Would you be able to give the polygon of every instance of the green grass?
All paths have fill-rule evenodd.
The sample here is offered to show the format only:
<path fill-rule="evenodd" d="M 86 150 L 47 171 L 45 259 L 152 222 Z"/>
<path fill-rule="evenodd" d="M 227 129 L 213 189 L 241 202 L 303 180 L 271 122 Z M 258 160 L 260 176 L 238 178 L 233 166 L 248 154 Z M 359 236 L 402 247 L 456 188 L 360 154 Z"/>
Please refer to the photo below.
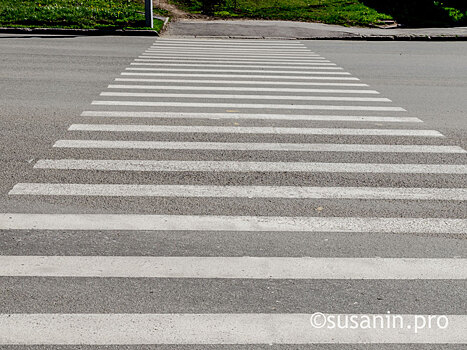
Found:
<path fill-rule="evenodd" d="M 382 20 L 394 20 L 407 25 L 427 25 L 431 24 L 440 25 L 463 25 L 467 19 L 467 14 L 464 10 L 447 6 L 448 2 L 452 4 L 463 3 L 467 0 L 447 0 L 443 1 L 423 0 L 221 0 L 220 4 L 215 7 L 215 16 L 227 18 L 245 18 L 289 20 L 316 22 L 349 26 L 367 26 L 375 24 L 380 24 Z M 171 2 L 190 12 L 200 13 L 202 8 L 202 0 L 171 0 Z"/>
<path fill-rule="evenodd" d="M 50 28 L 117 29 L 150 29 L 145 27 L 144 4 L 144 0 L 33 0 L 0 0 L 0 27 L 22 27 L 37 28 L 46 27 Z M 154 30 L 160 30 L 163 24 L 162 21 L 154 20 Z"/>
<path fill-rule="evenodd" d="M 320 22 L 332 24 L 353 25 L 368 25 L 379 21 L 392 18 L 388 15 L 381 13 L 364 5 L 359 0 L 248 0 L 231 0 L 226 0 L 225 5 L 221 5 L 216 8 L 215 16 L 224 17 L 242 17 L 268 19 L 291 20 L 316 22 Z M 184 9 L 194 12 L 200 12 L 202 7 L 201 2 L 197 0 L 172 0 L 173 3 L 180 5 Z"/>

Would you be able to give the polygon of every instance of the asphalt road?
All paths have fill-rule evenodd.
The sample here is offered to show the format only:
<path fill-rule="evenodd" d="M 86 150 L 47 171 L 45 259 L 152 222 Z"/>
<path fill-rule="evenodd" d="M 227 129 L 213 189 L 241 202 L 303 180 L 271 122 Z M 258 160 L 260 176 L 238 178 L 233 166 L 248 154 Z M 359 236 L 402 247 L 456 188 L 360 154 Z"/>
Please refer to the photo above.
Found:
<path fill-rule="evenodd" d="M 430 330 L 420 336 L 411 332 L 353 333 L 370 343 L 465 342 L 467 230 L 466 212 L 467 82 L 467 44 L 434 42 L 242 41 L 157 40 L 135 37 L 36 37 L 4 35 L 0 37 L 0 214 L 0 237 L 0 253 L 5 264 L 0 271 L 0 346 L 24 343 L 26 348 L 54 348 L 63 343 L 111 345 L 158 344 L 160 349 L 261 349 L 364 348 L 357 345 L 321 345 L 300 321 L 317 311 L 330 314 L 450 315 L 450 330 Z M 378 349 L 434 349 L 435 344 L 372 345 L 363 347 Z M 358 343 L 349 333 L 318 334 L 329 342 Z M 70 262 L 46 267 L 48 257 L 71 257 Z M 296 259 L 304 257 L 316 259 L 304 268 Z M 462 344 L 436 345 L 436 349 L 458 349 Z M 292 163 L 299 167 L 308 164 L 313 170 L 291 171 Z M 202 267 L 189 257 L 211 258 Z M 157 268 L 141 258 L 159 257 Z M 84 261 L 84 257 L 106 257 L 110 260 Z M 51 160 L 63 159 L 76 160 L 61 165 Z M 119 264 L 115 257 L 136 258 Z M 275 270 L 272 258 L 284 259 Z M 96 314 L 96 319 L 82 319 L 83 314 Z M 46 260 L 27 260 L 32 255 Z"/>

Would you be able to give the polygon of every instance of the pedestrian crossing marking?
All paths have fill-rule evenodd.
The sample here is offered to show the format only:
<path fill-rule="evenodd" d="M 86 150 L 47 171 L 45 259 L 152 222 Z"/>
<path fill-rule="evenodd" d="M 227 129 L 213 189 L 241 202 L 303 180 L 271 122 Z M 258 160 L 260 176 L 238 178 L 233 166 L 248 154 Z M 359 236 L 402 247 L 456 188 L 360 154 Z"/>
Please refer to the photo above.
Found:
<path fill-rule="evenodd" d="M 93 105 L 120 106 L 173 107 L 184 107 L 207 108 L 226 108 L 230 109 L 234 108 L 255 109 L 269 109 L 320 110 L 356 111 L 369 111 L 392 112 L 402 112 L 407 111 L 401 107 L 383 106 L 344 105 L 306 105 L 290 103 L 276 104 L 243 103 L 235 103 L 195 102 L 164 102 L 142 101 L 131 101 L 109 100 L 99 100 L 91 102 Z"/>
<path fill-rule="evenodd" d="M 121 73 L 122 76 L 153 76 L 170 77 L 168 76 L 177 77 L 199 77 L 222 78 L 249 78 L 276 79 L 299 80 L 329 80 L 352 81 L 359 81 L 359 79 L 354 77 L 344 76 L 307 76 L 299 75 L 295 76 L 275 75 L 264 74 L 260 75 L 248 74 L 222 74 L 200 73 L 192 73 L 192 70 L 181 73 L 167 73 L 143 72 L 145 73 L 137 72 L 132 72 L 126 71 Z M 237 73 L 245 72 L 247 71 L 240 71 Z M 263 71 L 257 71 L 260 72 L 265 72 Z"/>
<path fill-rule="evenodd" d="M 39 169 L 86 170 L 123 171 L 174 171 L 183 172 L 187 171 L 220 172 L 301 172 L 362 173 L 415 174 L 467 174 L 467 165 L 435 164 L 403 164 L 353 163 L 298 162 L 251 162 L 229 161 L 169 161 L 147 160 L 120 160 L 80 159 L 43 159 L 36 162 L 34 168 Z"/>
<path fill-rule="evenodd" d="M 335 63 L 327 62 L 309 62 L 298 64 L 287 62 L 278 63 L 270 62 L 246 62 L 234 59 L 229 61 L 217 60 L 212 61 L 210 60 L 197 60 L 186 58 L 188 59 L 176 60 L 168 59 L 136 58 L 132 64 L 133 65 L 139 65 L 143 63 L 150 65 L 179 66 L 215 66 L 236 67 L 275 68 L 305 69 L 313 69 L 316 67 L 329 67 L 328 69 L 338 68 L 339 69 L 344 69 L 339 67 Z"/>
<path fill-rule="evenodd" d="M 61 196 L 65 195 L 72 196 L 106 196 L 181 197 L 208 197 L 253 198 L 330 199 L 386 199 L 409 200 L 463 200 L 467 200 L 467 189 L 457 188 L 399 188 L 367 187 L 312 187 L 290 186 L 213 186 L 191 185 L 139 185 L 117 184 L 64 184 L 42 183 L 19 183 L 8 193 L 12 195 L 42 195 Z"/>
<path fill-rule="evenodd" d="M 108 85 L 108 89 L 131 89 L 146 90 L 144 89 L 153 90 L 195 90 L 199 91 L 202 90 L 211 91 L 209 90 L 218 91 L 234 91 L 257 92 L 277 92 L 310 93 L 326 93 L 349 94 L 373 94 L 371 95 L 379 94 L 379 92 L 372 90 L 342 89 L 311 89 L 289 88 L 282 88 L 236 87 L 206 86 L 191 86 L 181 85 L 177 86 L 169 85 L 133 85 L 112 84 Z M 298 96 L 294 97 L 298 99 Z M 388 99 L 384 100 L 388 102 Z"/>
<path fill-rule="evenodd" d="M 334 135 L 395 136 L 428 137 L 438 138 L 445 136 L 435 130 L 399 129 L 365 129 L 343 128 L 301 128 L 279 127 L 257 127 L 225 126 L 186 126 L 182 125 L 178 126 L 164 125 L 128 124 L 72 124 L 68 130 L 71 131 L 99 131 L 122 132 L 141 132 L 174 133 L 215 133 L 262 134 L 291 135 Z"/>
<path fill-rule="evenodd" d="M 198 80 L 194 79 L 172 79 L 150 78 L 116 78 L 115 81 L 135 82 L 178 83 L 182 83 L 186 84 L 190 83 L 203 84 L 219 84 L 242 85 L 256 85 L 287 86 L 325 86 L 358 87 L 367 87 L 367 84 L 354 83 L 316 82 L 297 82 L 289 81 L 291 82 L 265 81 L 243 80 L 226 80 L 216 79 L 218 80 L 202 79 Z"/>
<path fill-rule="evenodd" d="M 43 214 L 1 213 L 0 218 L 0 230 L 76 230 L 87 231 L 91 230 L 154 231 L 212 231 L 247 232 L 308 232 L 379 233 L 467 234 L 467 220 L 462 219 L 428 218 L 389 218 L 357 217 L 288 217 L 266 216 L 228 216 L 164 215 L 112 214 Z"/>
<path fill-rule="evenodd" d="M 162 112 L 128 111 L 84 111 L 80 116 L 87 117 L 122 118 L 149 118 L 200 119 L 226 119 L 267 120 L 293 120 L 316 121 L 336 121 L 359 122 L 378 122 L 401 123 L 422 123 L 421 119 L 413 117 L 373 116 L 349 115 L 320 115 L 298 114 L 284 114 L 244 113 L 239 113 L 235 110 L 228 110 L 229 113 L 185 112 Z"/>
<path fill-rule="evenodd" d="M 250 61 L 264 63 L 273 62 L 286 64 L 287 63 L 299 63 L 302 65 L 313 64 L 317 62 L 331 63 L 323 57 L 312 57 L 288 59 L 284 58 L 266 58 L 268 57 L 260 58 L 251 58 L 233 57 L 229 57 L 218 55 L 217 57 L 209 55 L 190 55 L 189 57 L 181 56 L 175 54 L 171 55 L 167 54 L 144 53 L 137 58 L 144 59 L 156 59 L 169 60 L 177 62 L 181 60 L 188 60 L 204 61 L 208 60 L 215 61 L 233 61 L 252 62 Z"/>
<path fill-rule="evenodd" d="M 129 67 L 125 69 L 128 71 L 148 71 L 155 72 L 162 71 L 193 72 L 210 72 L 239 73 L 261 73 L 265 74 L 269 73 L 274 74 L 283 74 L 316 75 L 351 75 L 347 72 L 323 71 L 307 71 L 303 70 L 293 71 L 254 69 L 255 70 L 243 69 L 217 69 L 193 68 L 164 68 L 150 67 L 152 68 L 144 67 Z"/>
<path fill-rule="evenodd" d="M 313 328 L 310 323 L 311 314 L 280 313 L 260 314 L 224 314 L 220 313 L 202 314 L 83 314 L 76 313 L 67 314 L 47 313 L 43 314 L 0 314 L 0 345 L 108 345 L 177 344 L 183 345 L 196 344 L 212 345 L 255 344 L 282 344 L 286 345 L 301 344 L 329 344 L 333 343 L 346 344 L 466 344 L 467 315 L 445 315 L 450 326 L 443 329 L 421 329 L 417 332 L 406 328 L 395 327 L 343 329 L 337 328 Z M 423 317 L 428 320 L 430 315 L 419 315 L 408 314 L 400 315 L 405 325 L 412 325 L 414 320 Z M 377 314 L 378 319 L 384 319 L 388 314 Z"/>
<path fill-rule="evenodd" d="M 390 153 L 416 153 L 465 154 L 467 151 L 457 146 L 413 145 L 383 145 L 361 144 L 337 144 L 327 143 L 323 144 L 283 143 L 254 143 L 210 142 L 175 142 L 153 141 L 97 140 L 58 140 L 53 147 L 62 148 L 75 148 L 142 149 L 177 150 L 207 150 L 258 151 L 291 152 L 357 152 Z"/>
<path fill-rule="evenodd" d="M 226 67 L 233 68 L 265 68 L 264 65 L 251 65 L 225 64 L 209 64 L 205 63 L 201 64 L 171 63 L 163 63 L 159 62 L 155 63 L 141 60 L 139 62 L 135 62 L 131 63 L 131 66 L 139 66 L 158 67 L 158 69 L 164 69 L 164 67 L 197 67 L 194 69 L 198 70 L 198 66 L 199 67 L 207 68 L 205 67 L 220 68 Z M 284 65 L 280 66 L 267 66 L 268 69 L 272 68 L 285 69 L 299 69 L 306 74 L 307 71 L 312 70 L 343 70 L 343 68 L 334 66 L 330 66 L 327 64 L 322 64 L 315 66 L 309 67 Z"/>
<path fill-rule="evenodd" d="M 103 256 L 0 256 L 0 276 L 19 277 L 93 277 L 108 278 L 112 277 L 125 278 L 192 278 L 215 279 L 329 279 L 350 280 L 354 279 L 375 280 L 443 280 L 448 279 L 461 280 L 467 278 L 467 259 L 384 258 L 323 258 L 303 257 L 295 258 L 273 257 L 193 257 L 187 256 L 177 257 Z"/>
<path fill-rule="evenodd" d="M 258 95 L 238 94 L 234 95 L 230 94 L 212 94 L 214 93 L 206 94 L 182 93 L 169 93 L 165 92 L 157 93 L 113 92 L 102 92 L 99 96 L 114 97 L 149 97 L 172 98 L 186 98 L 209 99 L 226 99 L 233 100 L 238 99 L 251 100 L 249 99 L 258 100 L 279 100 L 296 101 L 294 100 L 303 101 L 333 101 L 356 102 L 391 102 L 391 100 L 384 98 L 367 97 L 329 96 L 312 96 L 308 95 L 306 96 L 284 95 Z"/>

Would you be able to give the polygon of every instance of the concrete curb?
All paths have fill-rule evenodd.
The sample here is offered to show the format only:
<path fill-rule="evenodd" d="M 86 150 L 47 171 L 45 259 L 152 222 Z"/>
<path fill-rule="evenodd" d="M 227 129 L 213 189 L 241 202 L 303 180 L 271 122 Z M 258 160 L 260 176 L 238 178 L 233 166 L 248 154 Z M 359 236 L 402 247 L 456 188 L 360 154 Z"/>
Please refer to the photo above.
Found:
<path fill-rule="evenodd" d="M 228 36 L 222 35 L 216 36 L 194 35 L 196 36 L 182 35 L 180 36 L 176 35 L 172 37 L 177 37 L 205 39 L 242 39 L 249 40 L 247 39 L 256 40 L 260 39 L 279 40 L 334 40 L 357 41 L 467 41 L 467 36 L 444 35 L 442 36 L 418 35 L 399 35 L 379 36 L 371 35 L 367 36 L 363 35 L 351 36 L 326 36 L 294 37 L 281 37 L 273 36 L 275 37 L 261 36 Z"/>
<path fill-rule="evenodd" d="M 135 30 L 127 29 L 129 30 L 116 29 L 75 29 L 53 28 L 8 28 L 0 27 L 0 33 L 21 34 L 34 34 L 65 35 L 97 36 L 111 35 L 114 36 L 159 36 L 159 33 L 157 31 L 145 30 Z"/>
<path fill-rule="evenodd" d="M 162 21 L 163 21 L 163 25 L 159 33 L 159 35 L 165 31 L 166 30 L 169 23 L 170 17 L 156 16 L 153 17 Z"/>
<path fill-rule="evenodd" d="M 425 35 L 392 35 L 384 36 L 364 35 L 359 36 L 333 37 L 312 37 L 296 38 L 296 40 L 330 40 L 369 41 L 467 41 L 467 36 L 447 35 L 439 35 L 435 36 Z"/>

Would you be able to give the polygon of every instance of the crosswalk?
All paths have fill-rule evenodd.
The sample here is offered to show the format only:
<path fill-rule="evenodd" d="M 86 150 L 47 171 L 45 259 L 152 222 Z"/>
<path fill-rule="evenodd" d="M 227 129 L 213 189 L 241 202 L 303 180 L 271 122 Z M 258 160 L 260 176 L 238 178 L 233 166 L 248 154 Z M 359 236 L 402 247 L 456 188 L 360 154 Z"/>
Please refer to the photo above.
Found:
<path fill-rule="evenodd" d="M 423 116 L 414 116 L 336 64 L 297 41 L 180 39 L 159 39 L 122 72 L 53 146 L 49 154 L 34 162 L 30 181 L 18 182 L 9 193 L 10 198 L 27 201 L 35 210 L 0 213 L 0 229 L 11 241 L 0 252 L 0 281 L 9 293 L 20 297 L 0 315 L 0 345 L 123 345 L 246 346 L 250 348 L 279 345 L 294 349 L 299 345 L 324 344 L 450 344 L 454 346 L 467 343 L 467 316 L 465 293 L 467 261 L 464 242 L 467 229 L 466 149 L 451 144 L 442 132 L 423 127 Z M 398 315 L 399 327 L 313 327 L 314 313 L 327 319 L 350 317 L 386 320 Z M 420 326 L 427 318 L 437 324 Z"/>

